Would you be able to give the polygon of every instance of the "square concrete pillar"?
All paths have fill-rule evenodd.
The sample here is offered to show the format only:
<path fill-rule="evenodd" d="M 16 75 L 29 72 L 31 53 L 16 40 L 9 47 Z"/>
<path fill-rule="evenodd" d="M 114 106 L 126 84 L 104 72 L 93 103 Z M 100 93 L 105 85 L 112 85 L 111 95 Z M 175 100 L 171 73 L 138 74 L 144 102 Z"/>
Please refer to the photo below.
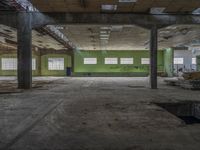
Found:
<path fill-rule="evenodd" d="M 156 26 L 154 26 L 151 28 L 150 39 L 150 85 L 152 89 L 157 89 L 157 50 L 158 46 L 157 45 L 158 39 L 157 35 L 158 36 L 157 30 L 158 30 Z"/>
<path fill-rule="evenodd" d="M 17 49 L 18 63 L 18 88 L 23 89 L 30 89 L 32 86 L 32 34 L 31 17 L 31 13 L 25 12 L 19 12 L 18 15 L 17 33 L 18 51 Z"/>

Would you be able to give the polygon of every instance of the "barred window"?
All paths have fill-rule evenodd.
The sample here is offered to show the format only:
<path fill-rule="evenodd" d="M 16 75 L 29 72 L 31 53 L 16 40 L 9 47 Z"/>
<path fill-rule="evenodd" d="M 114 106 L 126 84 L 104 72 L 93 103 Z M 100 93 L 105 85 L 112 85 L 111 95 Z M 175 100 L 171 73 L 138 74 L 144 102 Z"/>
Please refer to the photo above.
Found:
<path fill-rule="evenodd" d="M 64 70 L 64 58 L 48 58 L 48 70 Z"/>

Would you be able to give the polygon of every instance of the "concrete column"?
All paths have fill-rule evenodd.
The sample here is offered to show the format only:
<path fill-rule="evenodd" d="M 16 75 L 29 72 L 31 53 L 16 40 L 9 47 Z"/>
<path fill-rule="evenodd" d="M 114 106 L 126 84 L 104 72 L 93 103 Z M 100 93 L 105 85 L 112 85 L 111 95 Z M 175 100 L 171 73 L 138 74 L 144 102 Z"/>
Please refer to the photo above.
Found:
<path fill-rule="evenodd" d="M 71 61 L 72 73 L 75 71 L 75 57 L 74 59 L 75 55 L 75 50 L 72 50 L 71 59 Z"/>
<path fill-rule="evenodd" d="M 32 86 L 32 35 L 31 18 L 31 14 L 27 12 L 19 12 L 18 15 L 18 20 L 17 33 L 18 49 L 17 53 L 18 57 L 18 88 L 23 89 L 30 89 Z"/>
<path fill-rule="evenodd" d="M 157 34 L 157 28 L 158 27 L 154 26 L 151 28 L 150 43 L 150 85 L 152 89 L 157 89 L 157 47 L 158 49 L 157 43 L 158 39 L 157 41 L 158 32 Z"/>

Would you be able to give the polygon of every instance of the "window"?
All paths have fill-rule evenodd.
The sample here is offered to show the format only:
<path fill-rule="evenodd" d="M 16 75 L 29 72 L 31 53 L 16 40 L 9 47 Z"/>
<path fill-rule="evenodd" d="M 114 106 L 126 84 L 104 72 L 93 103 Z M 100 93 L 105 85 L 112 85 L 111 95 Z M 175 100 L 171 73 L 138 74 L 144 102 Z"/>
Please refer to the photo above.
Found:
<path fill-rule="evenodd" d="M 84 64 L 97 64 L 97 58 L 84 58 Z"/>
<path fill-rule="evenodd" d="M 17 70 L 17 58 L 2 58 L 2 70 Z"/>
<path fill-rule="evenodd" d="M 34 57 L 32 60 L 32 70 L 36 70 L 36 59 Z"/>
<path fill-rule="evenodd" d="M 2 70 L 17 70 L 17 58 L 2 58 Z M 36 60 L 34 57 L 32 60 L 32 70 L 36 70 Z"/>
<path fill-rule="evenodd" d="M 175 65 L 180 64 L 184 64 L 184 59 L 182 58 L 174 58 L 174 63 Z"/>
<path fill-rule="evenodd" d="M 64 58 L 48 58 L 48 70 L 64 70 Z"/>
<path fill-rule="evenodd" d="M 150 59 L 148 58 L 141 58 L 141 64 L 150 64 Z"/>
<path fill-rule="evenodd" d="M 120 58 L 120 64 L 133 64 L 134 62 L 133 58 Z"/>
<path fill-rule="evenodd" d="M 118 58 L 105 58 L 105 64 L 118 64 Z"/>
<path fill-rule="evenodd" d="M 196 58 L 192 58 L 192 64 L 195 65 L 196 65 Z"/>

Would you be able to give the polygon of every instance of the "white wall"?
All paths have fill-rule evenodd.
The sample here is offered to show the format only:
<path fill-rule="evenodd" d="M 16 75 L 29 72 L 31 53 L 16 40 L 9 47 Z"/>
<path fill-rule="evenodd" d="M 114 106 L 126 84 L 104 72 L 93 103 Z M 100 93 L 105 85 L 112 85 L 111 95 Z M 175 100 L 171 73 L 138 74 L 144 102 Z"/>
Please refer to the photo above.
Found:
<path fill-rule="evenodd" d="M 200 55 L 200 51 L 196 51 L 196 52 L 189 50 L 174 50 L 174 58 L 183 58 L 184 60 L 184 64 L 182 65 L 175 65 L 174 63 L 174 72 L 177 73 L 177 70 L 181 68 L 183 68 L 184 71 L 190 71 L 194 70 L 195 72 L 196 68 L 196 65 L 193 65 L 192 62 L 192 58 L 196 58 L 197 55 Z"/>

